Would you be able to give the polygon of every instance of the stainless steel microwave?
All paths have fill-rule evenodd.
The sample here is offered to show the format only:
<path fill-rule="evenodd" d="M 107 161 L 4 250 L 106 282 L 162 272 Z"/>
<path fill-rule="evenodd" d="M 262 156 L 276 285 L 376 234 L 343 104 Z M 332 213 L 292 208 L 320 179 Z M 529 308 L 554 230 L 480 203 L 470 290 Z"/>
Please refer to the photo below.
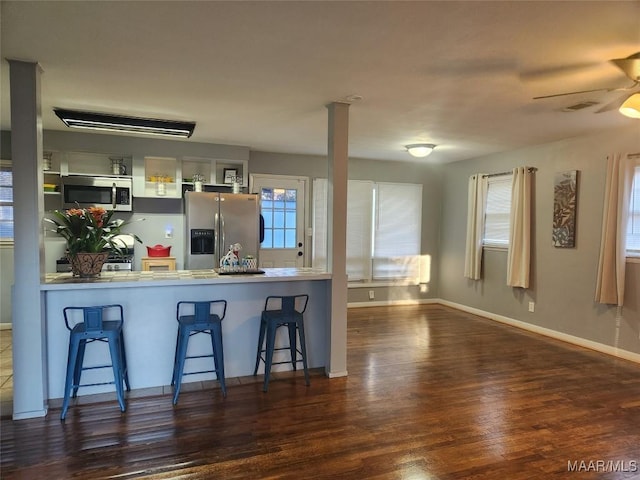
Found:
<path fill-rule="evenodd" d="M 129 178 L 117 178 L 86 176 L 68 176 L 62 178 L 62 186 L 63 208 L 67 209 L 72 208 L 102 207 L 108 210 L 125 211 L 132 211 L 132 180 Z"/>

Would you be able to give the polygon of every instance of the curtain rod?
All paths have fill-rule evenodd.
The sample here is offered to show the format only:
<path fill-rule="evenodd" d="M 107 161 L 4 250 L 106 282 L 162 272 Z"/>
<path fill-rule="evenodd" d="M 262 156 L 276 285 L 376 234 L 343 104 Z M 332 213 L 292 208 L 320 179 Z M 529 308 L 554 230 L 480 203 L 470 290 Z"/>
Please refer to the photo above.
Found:
<path fill-rule="evenodd" d="M 504 172 L 495 173 L 489 174 L 484 174 L 483 177 L 486 178 L 496 177 L 499 176 L 511 175 L 514 173 L 511 171 L 506 171 Z M 533 172 L 537 171 L 537 168 L 533 167 L 528 167 L 528 172 Z"/>
<path fill-rule="evenodd" d="M 632 153 L 627 155 L 628 158 L 640 157 L 640 152 L 636 152 L 638 153 Z"/>

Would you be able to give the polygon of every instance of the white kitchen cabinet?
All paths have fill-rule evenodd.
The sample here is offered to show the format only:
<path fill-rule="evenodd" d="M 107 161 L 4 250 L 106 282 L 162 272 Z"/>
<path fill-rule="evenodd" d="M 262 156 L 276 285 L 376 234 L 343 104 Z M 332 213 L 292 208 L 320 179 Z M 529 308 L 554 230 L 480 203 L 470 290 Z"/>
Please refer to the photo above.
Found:
<path fill-rule="evenodd" d="M 54 151 L 44 149 L 43 157 L 49 157 L 48 161 L 43 158 L 44 194 L 44 204 L 45 212 L 61 208 L 63 203 L 62 198 L 62 177 L 73 175 L 84 175 L 114 177 L 131 177 L 132 165 L 132 156 L 116 153 L 67 152 Z M 113 173 L 112 161 L 115 157 L 124 167 L 124 171 L 117 175 Z"/>
<path fill-rule="evenodd" d="M 61 194 L 61 158 L 64 154 L 47 150 L 43 152 L 43 177 L 44 199 L 44 207 L 45 211 L 50 211 L 60 209 L 62 205 Z"/>
<path fill-rule="evenodd" d="M 132 170 L 132 156 L 119 153 L 104 153 L 76 152 L 61 152 L 48 150 L 44 149 L 43 155 L 50 155 L 50 167 L 47 171 L 44 160 L 43 163 L 44 174 L 50 177 L 50 181 L 55 176 L 81 175 L 130 177 Z M 115 175 L 112 168 L 113 159 L 117 159 L 124 167 L 124 170 Z"/>
<path fill-rule="evenodd" d="M 228 172 L 235 171 L 235 177 L 242 188 L 248 188 L 248 161 L 220 160 L 216 160 L 216 170 L 215 174 L 216 180 L 216 184 L 230 186 L 234 182 L 228 179 Z"/>
<path fill-rule="evenodd" d="M 141 198 L 182 198 L 183 184 L 192 185 L 193 176 L 198 173 L 204 177 L 204 184 L 222 187 L 227 187 L 231 190 L 232 182 L 225 180 L 225 174 L 235 173 L 244 192 L 248 190 L 248 160 L 220 159 L 196 157 L 133 156 L 128 154 L 77 152 L 52 152 L 51 170 L 45 172 L 45 183 L 58 186 L 55 192 L 48 192 L 46 204 L 52 207 L 47 209 L 59 208 L 58 203 L 62 203 L 56 197 L 60 197 L 60 177 L 70 175 L 122 176 L 131 177 L 133 181 L 133 196 Z M 126 175 L 113 175 L 112 162 L 113 157 L 122 159 Z"/>
<path fill-rule="evenodd" d="M 220 159 L 211 159 L 195 157 L 182 157 L 182 179 L 183 183 L 191 184 L 194 175 L 199 174 L 203 176 L 205 185 L 224 186 L 231 188 L 232 181 L 225 181 L 225 173 L 235 172 L 235 176 L 241 185 L 241 187 L 248 187 L 248 161 L 244 160 Z"/>
<path fill-rule="evenodd" d="M 167 157 L 145 156 L 145 157 L 133 157 L 133 193 L 134 197 L 158 198 L 181 198 L 182 194 L 181 185 L 181 173 L 180 164 L 177 158 L 173 157 Z"/>
<path fill-rule="evenodd" d="M 114 153 L 110 154 L 82 152 L 67 152 L 61 155 L 61 166 L 60 171 L 61 175 L 71 175 L 75 174 L 84 175 L 117 176 L 131 176 L 132 168 L 132 157 L 128 155 Z M 119 173 L 115 173 L 112 169 L 113 159 L 116 159 L 124 165 L 124 170 Z"/>
<path fill-rule="evenodd" d="M 193 183 L 193 178 L 196 174 L 200 175 L 204 178 L 203 183 L 206 184 L 211 184 L 215 183 L 215 160 L 207 158 L 193 157 L 182 157 L 182 182 L 188 184 Z"/>

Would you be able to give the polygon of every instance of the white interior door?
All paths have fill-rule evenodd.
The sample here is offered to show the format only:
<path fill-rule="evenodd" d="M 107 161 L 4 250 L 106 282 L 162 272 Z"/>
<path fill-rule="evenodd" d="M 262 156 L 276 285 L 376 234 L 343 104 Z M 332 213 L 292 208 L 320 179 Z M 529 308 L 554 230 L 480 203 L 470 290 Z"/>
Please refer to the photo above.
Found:
<path fill-rule="evenodd" d="M 304 267 L 307 255 L 306 250 L 305 224 L 306 208 L 306 194 L 308 178 L 288 176 L 253 174 L 251 178 L 251 192 L 259 194 L 261 201 L 261 213 L 264 219 L 265 227 L 265 237 L 260 246 L 259 256 L 260 266 L 265 267 Z"/>

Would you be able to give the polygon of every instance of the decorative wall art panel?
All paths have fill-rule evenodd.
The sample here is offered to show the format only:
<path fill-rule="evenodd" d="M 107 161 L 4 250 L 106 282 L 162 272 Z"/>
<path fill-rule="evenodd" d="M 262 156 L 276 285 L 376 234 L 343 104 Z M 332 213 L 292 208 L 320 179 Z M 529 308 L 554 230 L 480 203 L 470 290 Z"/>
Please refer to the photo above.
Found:
<path fill-rule="evenodd" d="M 577 192 L 578 170 L 561 172 L 555 174 L 554 183 L 554 203 L 553 226 L 552 240 L 555 247 L 572 248 L 575 246 L 576 219 L 577 209 Z"/>

